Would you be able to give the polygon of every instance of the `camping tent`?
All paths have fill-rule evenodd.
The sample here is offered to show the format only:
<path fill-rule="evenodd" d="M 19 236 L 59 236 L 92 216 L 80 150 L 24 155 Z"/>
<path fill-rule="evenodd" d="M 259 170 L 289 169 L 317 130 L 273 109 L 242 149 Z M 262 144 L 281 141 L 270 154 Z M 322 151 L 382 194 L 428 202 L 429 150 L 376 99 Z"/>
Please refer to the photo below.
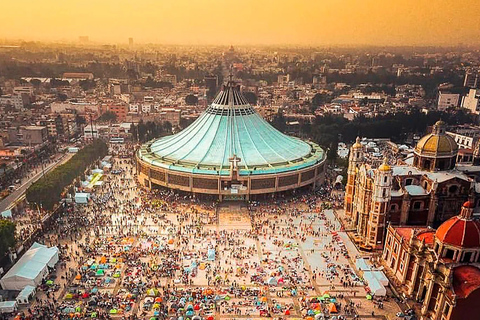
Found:
<path fill-rule="evenodd" d="M 389 283 L 389 281 L 385 274 L 384 275 L 383 271 L 366 271 L 365 274 L 368 272 L 369 273 L 379 281 L 383 286 L 387 286 Z"/>
<path fill-rule="evenodd" d="M 216 254 L 215 249 L 208 249 L 207 258 L 210 261 L 214 261 L 215 259 Z"/>
<path fill-rule="evenodd" d="M 372 273 L 366 272 L 364 274 L 364 279 L 366 280 L 371 291 L 375 296 L 384 296 L 386 295 L 386 291 L 385 287 L 381 284 L 379 280 L 372 275 Z"/>
<path fill-rule="evenodd" d="M 75 203 L 80 204 L 87 204 L 90 197 L 90 194 L 88 193 L 76 193 L 75 196 Z"/>
<path fill-rule="evenodd" d="M 19 304 L 28 304 L 29 302 L 30 297 L 32 297 L 35 293 L 35 287 L 33 286 L 27 285 L 18 295 L 16 299 L 16 300 L 18 303 Z"/>
<path fill-rule="evenodd" d="M 48 267 L 52 268 L 58 261 L 58 257 L 59 251 L 57 247 L 53 247 L 49 248 L 38 243 L 34 243 L 30 248 L 17 262 L 3 277 L 0 281 L 0 284 L 4 290 L 21 290 L 28 285 L 34 286 L 34 287 L 38 286 L 48 273 Z"/>
<path fill-rule="evenodd" d="M 1 213 L 1 217 L 6 218 L 12 218 L 12 210 L 6 210 L 2 212 Z"/>
<path fill-rule="evenodd" d="M 366 260 L 362 258 L 358 258 L 357 260 L 356 258 L 356 262 L 355 264 L 356 268 L 360 271 L 370 271 L 371 269 L 372 268 L 368 265 Z"/>
<path fill-rule="evenodd" d="M 2 301 L 4 302 L 0 302 L 0 313 L 9 313 L 16 312 L 17 308 L 17 302 L 15 301 Z"/>

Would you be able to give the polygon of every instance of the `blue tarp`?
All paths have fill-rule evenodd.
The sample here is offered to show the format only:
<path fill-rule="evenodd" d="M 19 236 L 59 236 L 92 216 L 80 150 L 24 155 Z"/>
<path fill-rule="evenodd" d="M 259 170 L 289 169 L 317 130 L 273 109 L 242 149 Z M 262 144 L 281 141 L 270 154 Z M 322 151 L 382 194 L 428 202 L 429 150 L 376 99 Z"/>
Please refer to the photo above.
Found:
<path fill-rule="evenodd" d="M 12 218 L 12 211 L 10 210 L 6 210 L 2 212 L 1 215 L 4 218 Z"/>
<path fill-rule="evenodd" d="M 214 261 L 215 259 L 216 254 L 215 249 L 208 249 L 207 258 L 208 261 Z"/>

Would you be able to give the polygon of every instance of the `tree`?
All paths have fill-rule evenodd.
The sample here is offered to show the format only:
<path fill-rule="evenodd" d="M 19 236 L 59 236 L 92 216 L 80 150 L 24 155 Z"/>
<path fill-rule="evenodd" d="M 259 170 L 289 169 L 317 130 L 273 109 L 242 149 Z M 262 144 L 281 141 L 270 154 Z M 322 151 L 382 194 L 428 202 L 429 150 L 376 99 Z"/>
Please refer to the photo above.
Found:
<path fill-rule="evenodd" d="M 194 95 L 190 94 L 185 97 L 185 101 L 187 105 L 197 105 L 198 102 L 198 98 Z"/>
<path fill-rule="evenodd" d="M 329 100 L 329 95 L 322 93 L 317 93 L 312 99 L 312 105 L 317 107 L 322 105 L 328 102 Z"/>
<path fill-rule="evenodd" d="M 15 225 L 12 221 L 4 219 L 0 219 L 0 257 L 4 257 L 4 255 L 9 251 L 7 250 L 15 245 Z"/>
<path fill-rule="evenodd" d="M 140 120 L 140 121 L 137 126 L 137 133 L 138 141 L 143 142 L 147 140 L 145 140 L 146 132 L 146 127 L 143 121 L 144 120 Z"/>
<path fill-rule="evenodd" d="M 57 96 L 60 101 L 66 101 L 68 97 L 67 96 L 67 95 L 62 93 L 58 93 Z"/>
<path fill-rule="evenodd" d="M 110 111 L 105 111 L 98 119 L 99 121 L 104 122 L 112 122 L 116 121 L 117 117 L 117 116 L 114 112 Z"/>
<path fill-rule="evenodd" d="M 86 124 L 86 120 L 85 117 L 78 114 L 76 114 L 75 117 L 75 121 L 78 127 L 80 127 L 80 125 Z"/>
<path fill-rule="evenodd" d="M 70 86 L 70 85 L 69 81 L 65 80 L 60 80 L 55 78 L 51 78 L 50 80 L 50 84 L 51 88 L 55 88 L 59 87 Z"/>
<path fill-rule="evenodd" d="M 35 78 L 30 81 L 30 82 L 35 88 L 39 88 L 41 84 L 41 81 L 38 79 Z"/>
<path fill-rule="evenodd" d="M 108 147 L 104 141 L 98 139 L 86 146 L 77 153 L 66 163 L 58 166 L 52 171 L 48 173 L 42 178 L 38 180 L 29 187 L 26 192 L 26 200 L 32 205 L 40 205 L 45 209 L 52 210 L 57 203 L 61 200 L 61 196 L 63 189 L 74 181 L 74 179 L 83 174 L 87 167 L 96 160 L 106 155 L 108 151 Z"/>
<path fill-rule="evenodd" d="M 139 141 L 137 126 L 133 123 L 130 126 L 130 133 L 132 134 L 132 138 L 134 142 Z"/>
<path fill-rule="evenodd" d="M 278 112 L 273 118 L 271 122 L 272 125 L 279 131 L 284 133 L 286 129 L 286 120 L 284 116 L 283 117 L 283 113 L 280 109 Z"/>
<path fill-rule="evenodd" d="M 82 80 L 79 82 L 79 86 L 84 90 L 82 91 L 87 91 L 95 88 L 96 86 L 96 84 L 94 80 L 86 79 L 87 80 Z"/>
<path fill-rule="evenodd" d="M 243 94 L 246 99 L 249 103 L 249 104 L 253 105 L 257 105 L 257 97 L 255 93 L 254 92 L 246 91 L 247 92 L 243 92 Z"/>

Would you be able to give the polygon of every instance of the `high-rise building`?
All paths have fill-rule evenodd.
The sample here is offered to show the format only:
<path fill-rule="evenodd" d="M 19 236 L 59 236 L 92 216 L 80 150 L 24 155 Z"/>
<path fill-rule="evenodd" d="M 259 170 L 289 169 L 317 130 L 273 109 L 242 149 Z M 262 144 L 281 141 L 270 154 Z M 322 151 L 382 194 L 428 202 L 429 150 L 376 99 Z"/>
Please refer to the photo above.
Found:
<path fill-rule="evenodd" d="M 480 89 L 470 89 L 468 95 L 464 96 L 462 99 L 461 107 L 468 109 L 472 113 L 476 114 L 480 114 Z"/>
<path fill-rule="evenodd" d="M 437 108 L 439 111 L 443 111 L 449 108 L 456 107 L 458 107 L 460 98 L 460 95 L 447 92 L 444 92 L 440 91 L 438 95 Z"/>
<path fill-rule="evenodd" d="M 133 46 L 134 42 L 133 38 L 131 36 L 128 40 L 129 42 L 129 46 Z"/>

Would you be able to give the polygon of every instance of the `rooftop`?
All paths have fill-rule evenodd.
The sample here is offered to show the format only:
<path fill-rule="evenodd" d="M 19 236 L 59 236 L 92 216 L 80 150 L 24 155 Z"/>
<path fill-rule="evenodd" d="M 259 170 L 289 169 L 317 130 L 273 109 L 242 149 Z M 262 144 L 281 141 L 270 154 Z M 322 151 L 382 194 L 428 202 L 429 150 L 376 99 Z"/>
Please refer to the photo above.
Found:
<path fill-rule="evenodd" d="M 232 160 L 239 169 L 240 175 L 265 174 L 296 170 L 314 165 L 325 158 L 323 150 L 316 144 L 285 135 L 273 127 L 259 115 L 243 96 L 231 79 L 202 115 L 188 127 L 177 134 L 161 138 L 143 145 L 139 152 L 139 156 L 142 160 L 157 166 L 179 171 L 205 174 L 220 175 L 229 174 Z"/>

